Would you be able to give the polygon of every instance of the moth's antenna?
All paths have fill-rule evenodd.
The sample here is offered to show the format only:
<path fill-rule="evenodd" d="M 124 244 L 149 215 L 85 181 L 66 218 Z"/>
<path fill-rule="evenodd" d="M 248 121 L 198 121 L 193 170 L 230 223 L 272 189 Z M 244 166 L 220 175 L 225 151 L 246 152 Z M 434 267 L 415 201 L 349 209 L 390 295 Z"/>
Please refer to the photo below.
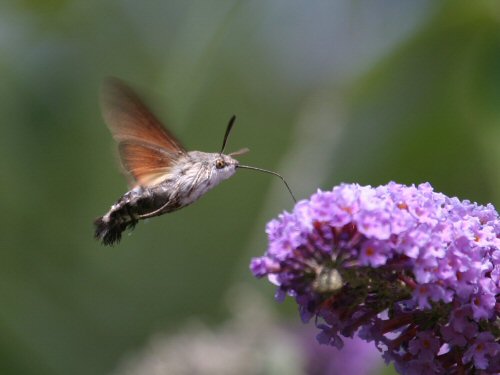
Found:
<path fill-rule="evenodd" d="M 233 126 L 236 119 L 236 117 L 234 114 L 230 119 L 227 126 L 225 134 L 223 140 L 222 147 L 220 153 L 221 154 L 222 154 L 225 148 L 227 140 Z"/>
<path fill-rule="evenodd" d="M 260 168 L 250 166 L 242 165 L 237 165 L 237 168 L 240 168 L 254 170 L 270 174 L 274 175 L 278 177 L 283 181 L 291 196 L 295 203 L 297 203 L 297 201 L 290 188 L 285 179 L 279 174 L 275 172 L 268 170 Z"/>
<path fill-rule="evenodd" d="M 289 192 L 291 196 L 296 204 L 297 201 L 285 179 L 279 174 L 275 172 L 261 168 L 243 165 L 237 165 L 237 168 L 247 169 L 254 170 L 274 175 L 278 177 L 282 180 Z M 225 148 L 227 140 L 236 119 L 234 114 L 230 119 L 227 126 L 225 134 L 223 140 L 222 148 L 221 149 L 220 154 L 222 154 Z M 230 156 L 235 156 L 240 155 L 249 151 L 247 148 L 245 148 L 230 154 Z"/>

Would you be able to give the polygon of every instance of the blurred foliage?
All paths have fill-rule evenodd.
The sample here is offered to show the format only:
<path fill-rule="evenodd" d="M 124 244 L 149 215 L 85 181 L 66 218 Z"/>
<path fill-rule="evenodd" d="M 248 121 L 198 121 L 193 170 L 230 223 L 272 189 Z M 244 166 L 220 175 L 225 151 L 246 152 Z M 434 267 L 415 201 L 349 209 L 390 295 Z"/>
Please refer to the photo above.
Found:
<path fill-rule="evenodd" d="M 437 190 L 484 203 L 500 199 L 497 186 L 490 175 L 498 173 L 491 167 L 494 158 L 489 152 L 485 152 L 485 137 L 493 136 L 492 142 L 497 142 L 497 147 L 500 140 L 498 136 L 500 92 L 500 35 L 498 6 L 492 7 L 493 3 L 480 6 L 460 2 L 448 5 L 412 38 L 383 60 L 362 79 L 352 91 L 353 114 L 349 120 L 346 140 L 338 150 L 338 156 L 334 162 L 341 163 L 347 179 L 354 173 L 363 176 L 357 181 L 368 184 L 378 184 L 392 179 L 409 184 L 430 181 Z M 356 147 L 360 147 L 372 156 L 367 160 L 365 153 L 348 153 Z"/>
<path fill-rule="evenodd" d="M 0 240 L 0 374 L 104 374 L 112 371 L 119 359 L 141 346 L 154 331 L 170 331 L 193 315 L 210 323 L 225 319 L 221 301 L 229 286 L 240 280 L 250 280 L 247 261 L 265 251 L 264 223 L 292 204 L 283 187 L 269 176 L 241 172 L 189 208 L 142 224 L 116 248 L 103 248 L 92 237 L 92 220 L 103 213 L 127 189 L 112 152 L 114 145 L 102 121 L 97 100 L 100 82 L 108 74 L 120 77 L 132 83 L 189 149 L 209 151 L 219 149 L 226 122 L 234 112 L 239 117 L 227 150 L 248 146 L 253 151 L 243 157 L 244 163 L 282 171 L 300 197 L 344 181 L 375 185 L 392 180 L 407 183 L 431 182 L 438 191 L 485 203 L 500 203 L 500 4 L 492 0 L 469 1 L 403 2 L 395 0 L 319 2 L 313 5 L 297 1 L 250 2 L 240 1 L 86 1 L 56 0 L 0 3 L 0 110 L 3 120 L 0 150 L 2 229 Z M 254 281 L 271 298 L 273 290 Z M 299 320 L 292 306 L 292 319 Z"/>

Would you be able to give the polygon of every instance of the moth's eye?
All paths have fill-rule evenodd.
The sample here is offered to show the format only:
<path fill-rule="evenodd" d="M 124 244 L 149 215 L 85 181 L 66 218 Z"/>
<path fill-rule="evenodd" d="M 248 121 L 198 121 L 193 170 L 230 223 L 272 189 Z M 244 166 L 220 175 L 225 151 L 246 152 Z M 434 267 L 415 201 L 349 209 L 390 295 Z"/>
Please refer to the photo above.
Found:
<path fill-rule="evenodd" d="M 221 169 L 225 167 L 226 165 L 225 161 L 222 159 L 218 159 L 215 164 L 217 169 Z"/>

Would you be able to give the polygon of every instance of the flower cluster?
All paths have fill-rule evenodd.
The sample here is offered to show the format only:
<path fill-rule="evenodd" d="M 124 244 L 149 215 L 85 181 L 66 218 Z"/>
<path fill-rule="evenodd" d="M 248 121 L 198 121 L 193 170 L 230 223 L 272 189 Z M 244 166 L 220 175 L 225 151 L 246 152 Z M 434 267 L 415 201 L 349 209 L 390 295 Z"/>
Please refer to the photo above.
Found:
<path fill-rule="evenodd" d="M 298 202 L 292 213 L 284 213 L 268 224 L 269 248 L 263 257 L 252 259 L 251 270 L 257 278 L 267 276 L 277 287 L 277 298 L 282 299 L 287 295 L 294 297 L 299 307 L 302 319 L 308 322 L 313 316 L 320 331 L 318 341 L 341 348 L 343 344 L 341 336 L 352 337 L 356 334 L 366 340 L 375 342 L 387 362 L 393 361 L 398 371 L 404 374 L 464 374 L 480 370 L 484 373 L 500 372 L 500 218 L 492 205 L 483 206 L 434 192 L 429 183 L 413 186 L 390 183 L 376 188 L 345 183 L 327 192 L 319 191 L 308 199 Z"/>

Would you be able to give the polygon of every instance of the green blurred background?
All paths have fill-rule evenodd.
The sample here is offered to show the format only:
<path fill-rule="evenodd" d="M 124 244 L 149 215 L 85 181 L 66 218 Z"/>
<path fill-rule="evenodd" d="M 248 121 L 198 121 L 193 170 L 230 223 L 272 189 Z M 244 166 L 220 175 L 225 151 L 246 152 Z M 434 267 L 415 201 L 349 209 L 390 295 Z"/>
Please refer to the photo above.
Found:
<path fill-rule="evenodd" d="M 244 282 L 260 289 L 270 301 L 274 290 L 267 282 L 254 280 L 248 270 L 249 259 L 266 251 L 265 223 L 293 203 L 284 188 L 274 177 L 243 171 L 186 209 L 141 224 L 115 248 L 105 248 L 93 239 L 92 220 L 106 212 L 127 186 L 117 167 L 113 141 L 101 118 L 97 95 L 104 76 L 115 75 L 132 84 L 190 150 L 218 151 L 229 116 L 239 116 L 227 148 L 230 152 L 248 146 L 252 152 L 239 158 L 243 163 L 276 170 L 284 174 L 299 198 L 305 198 L 319 188 L 328 189 L 342 181 L 376 185 L 393 180 L 407 184 L 429 181 L 438 191 L 483 203 L 500 204 L 500 5 L 498 1 L 402 1 L 398 0 L 330 1 L 135 1 L 5 0 L 0 3 L 0 112 L 2 120 L 0 142 L 1 211 L 0 262 L 0 374 L 107 374 L 129 353 L 142 347 L 155 332 L 171 332 L 192 317 L 214 324 L 222 322 L 227 314 L 224 298 L 231 285 Z M 282 315 L 299 321 L 293 302 L 275 306 Z"/>

